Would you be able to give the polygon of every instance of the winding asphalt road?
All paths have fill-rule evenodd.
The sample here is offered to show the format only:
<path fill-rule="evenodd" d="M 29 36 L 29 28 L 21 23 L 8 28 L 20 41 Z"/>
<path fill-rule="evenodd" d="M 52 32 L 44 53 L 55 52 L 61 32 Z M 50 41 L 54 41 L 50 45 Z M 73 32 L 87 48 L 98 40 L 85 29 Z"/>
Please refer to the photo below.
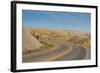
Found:
<path fill-rule="evenodd" d="M 57 46 L 53 49 L 48 50 L 46 51 L 34 53 L 29 54 L 25 55 L 23 55 L 23 60 L 24 64 L 26 62 L 37 62 L 50 61 L 57 61 L 64 60 L 62 61 L 67 60 L 79 60 L 86 59 L 87 54 L 87 50 L 84 48 L 77 46 L 72 46 L 72 44 L 70 48 L 70 45 L 65 46 L 63 45 L 59 45 L 61 46 Z"/>

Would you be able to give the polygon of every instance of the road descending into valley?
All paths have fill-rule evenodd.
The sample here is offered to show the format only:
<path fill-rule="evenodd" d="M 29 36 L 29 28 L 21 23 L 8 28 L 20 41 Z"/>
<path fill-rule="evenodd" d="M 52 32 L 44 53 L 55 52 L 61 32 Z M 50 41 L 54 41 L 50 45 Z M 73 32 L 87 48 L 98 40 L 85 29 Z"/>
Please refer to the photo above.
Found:
<path fill-rule="evenodd" d="M 34 53 L 23 55 L 23 63 L 34 62 L 39 62 L 54 61 L 58 61 L 73 60 L 81 60 L 86 59 L 86 55 L 88 58 L 87 53 L 87 49 L 77 46 L 73 45 L 75 46 L 70 45 L 72 46 L 68 45 L 67 46 L 61 45 L 57 45 L 55 48 L 40 52 Z"/>

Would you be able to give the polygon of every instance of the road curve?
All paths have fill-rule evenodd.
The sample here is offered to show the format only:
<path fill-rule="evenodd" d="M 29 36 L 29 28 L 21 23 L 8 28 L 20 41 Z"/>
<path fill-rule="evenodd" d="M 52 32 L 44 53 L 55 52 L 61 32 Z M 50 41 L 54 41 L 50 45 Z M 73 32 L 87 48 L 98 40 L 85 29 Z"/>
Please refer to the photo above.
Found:
<path fill-rule="evenodd" d="M 63 60 L 61 61 L 70 60 L 80 60 L 85 59 L 87 52 L 88 51 L 84 48 L 77 46 L 72 46 L 71 48 L 69 44 L 67 47 L 63 45 L 61 45 L 57 47 L 52 50 L 45 51 L 43 52 L 35 53 L 24 55 L 23 56 L 23 63 L 32 62 L 38 62 L 51 61 L 60 61 Z"/>

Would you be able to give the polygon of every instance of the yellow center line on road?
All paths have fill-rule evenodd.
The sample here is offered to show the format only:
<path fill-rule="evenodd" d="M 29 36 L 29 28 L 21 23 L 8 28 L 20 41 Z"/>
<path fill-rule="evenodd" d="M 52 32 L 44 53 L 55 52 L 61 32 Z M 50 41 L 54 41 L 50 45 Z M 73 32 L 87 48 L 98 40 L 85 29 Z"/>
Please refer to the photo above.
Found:
<path fill-rule="evenodd" d="M 51 61 L 56 59 L 66 54 L 67 53 L 69 53 L 72 49 L 73 48 L 70 49 L 66 51 L 64 49 L 63 53 L 60 53 L 60 54 L 53 57 L 51 57 L 45 61 Z"/>

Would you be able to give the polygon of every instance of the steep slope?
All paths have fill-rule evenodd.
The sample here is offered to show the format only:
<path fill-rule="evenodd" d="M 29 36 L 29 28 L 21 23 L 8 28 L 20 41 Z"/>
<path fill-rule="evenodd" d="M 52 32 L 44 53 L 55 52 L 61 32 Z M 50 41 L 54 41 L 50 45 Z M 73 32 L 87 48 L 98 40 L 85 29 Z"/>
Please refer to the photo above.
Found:
<path fill-rule="evenodd" d="M 23 50 L 22 48 L 23 52 L 24 52 L 28 50 L 31 50 L 39 48 L 43 45 L 33 36 L 32 35 L 30 32 L 31 31 L 27 28 L 24 28 L 23 26 L 22 33 L 22 46 Z"/>

